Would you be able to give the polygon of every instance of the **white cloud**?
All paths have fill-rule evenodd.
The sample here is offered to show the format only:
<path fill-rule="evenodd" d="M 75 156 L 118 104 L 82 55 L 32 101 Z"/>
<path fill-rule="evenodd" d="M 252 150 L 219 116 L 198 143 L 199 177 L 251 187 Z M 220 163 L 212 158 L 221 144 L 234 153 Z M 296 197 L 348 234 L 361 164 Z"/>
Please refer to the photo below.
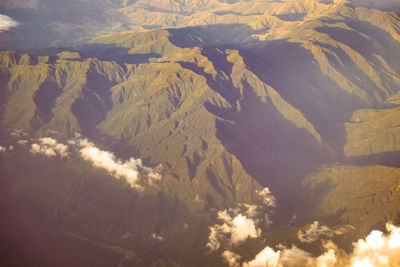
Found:
<path fill-rule="evenodd" d="M 324 236 L 331 237 L 335 235 L 335 231 L 329 228 L 328 226 L 324 225 L 320 225 L 318 221 L 315 221 L 305 232 L 299 231 L 297 235 L 300 242 L 311 243 L 317 240 L 320 236 Z"/>
<path fill-rule="evenodd" d="M 374 230 L 364 239 L 360 239 L 354 245 L 353 253 L 347 254 L 330 240 L 323 243 L 325 252 L 318 256 L 312 254 L 293 245 L 289 248 L 281 245 L 275 248 L 267 246 L 257 254 L 256 254 L 252 260 L 241 262 L 242 257 L 235 252 L 235 246 L 245 241 L 250 238 L 258 238 L 261 234 L 261 229 L 257 227 L 261 221 L 260 215 L 266 214 L 265 222 L 268 224 L 269 219 L 267 207 L 276 207 L 276 201 L 267 187 L 257 194 L 262 197 L 263 205 L 240 203 L 236 209 L 228 209 L 218 212 L 218 220 L 221 222 L 210 227 L 209 240 L 207 247 L 214 251 L 218 250 L 222 244 L 227 244 L 231 247 L 220 255 L 226 263 L 232 267 L 289 267 L 293 266 L 312 267 L 340 267 L 344 266 L 355 267 L 379 267 L 400 266 L 400 228 L 390 224 L 386 224 L 387 234 Z M 354 228 L 350 225 L 331 228 L 316 221 L 308 227 L 307 230 L 298 232 L 298 238 L 301 242 L 310 243 L 315 241 L 322 236 L 330 238 L 336 235 L 341 235 Z"/>
<path fill-rule="evenodd" d="M 28 134 L 23 131 L 19 129 L 16 129 L 11 132 L 10 133 L 11 136 L 19 137 L 26 136 L 28 136 L 26 135 Z"/>
<path fill-rule="evenodd" d="M 372 266 L 376 267 L 391 266 L 400 266 L 400 227 L 397 227 L 391 224 L 387 224 L 386 227 L 389 234 L 386 235 L 380 231 L 375 230 L 370 233 L 365 239 L 361 239 L 356 243 L 354 245 L 354 250 L 350 258 L 350 266 L 355 267 L 364 267 Z"/>
<path fill-rule="evenodd" d="M 240 266 L 240 262 L 241 256 L 231 251 L 227 250 L 223 252 L 221 256 L 222 256 L 223 259 L 229 266 L 234 267 L 238 267 Z"/>
<path fill-rule="evenodd" d="M 5 15 L 0 14 L 0 32 L 6 30 L 8 30 L 14 27 L 18 26 L 18 22 L 17 22 L 11 18 Z"/>
<path fill-rule="evenodd" d="M 281 252 L 279 251 L 275 251 L 271 248 L 270 247 L 266 247 L 259 253 L 258 253 L 254 259 L 248 262 L 243 263 L 243 267 L 271 267 L 279 266 L 278 265 Z"/>
<path fill-rule="evenodd" d="M 237 245 L 245 241 L 250 238 L 258 238 L 261 233 L 261 229 L 256 227 L 256 222 L 251 218 L 246 217 L 246 215 L 239 213 L 239 209 L 229 209 L 229 210 L 218 211 L 218 220 L 222 222 L 220 224 L 216 224 L 210 227 L 209 241 L 206 246 L 214 251 L 219 249 L 221 242 L 225 240 L 232 245 Z"/>
<path fill-rule="evenodd" d="M 30 152 L 34 154 L 43 154 L 49 157 L 56 156 L 56 155 L 55 151 L 52 148 L 42 147 L 38 144 L 35 143 L 31 145 L 31 149 Z"/>
<path fill-rule="evenodd" d="M 276 207 L 276 200 L 274 196 L 272 194 L 269 188 L 267 187 L 266 187 L 257 194 L 260 196 L 261 196 L 264 204 L 269 207 Z"/>
<path fill-rule="evenodd" d="M 31 145 L 31 147 L 30 152 L 34 154 L 42 154 L 49 157 L 53 157 L 58 155 L 62 157 L 64 157 L 68 156 L 68 146 L 57 142 L 58 141 L 54 139 L 49 137 L 39 138 L 39 143 L 35 143 Z"/>
<path fill-rule="evenodd" d="M 163 242 L 164 238 L 162 236 L 155 233 L 154 232 L 151 236 L 151 238 L 161 242 L 162 240 Z"/>
<path fill-rule="evenodd" d="M 335 249 L 333 249 L 331 248 L 323 254 L 317 258 L 316 262 L 317 266 L 322 267 L 328 267 L 337 265 L 338 261 L 336 256 Z"/>
<path fill-rule="evenodd" d="M 257 216 L 258 214 L 258 210 L 257 212 L 258 206 L 253 204 L 242 203 L 238 205 L 241 206 L 245 208 L 246 210 L 245 212 L 247 216 L 253 218 Z"/>
<path fill-rule="evenodd" d="M 231 238 L 231 242 L 234 244 L 238 244 L 244 241 L 248 238 L 256 238 L 260 236 L 261 230 L 256 228 L 255 224 L 253 220 L 241 214 L 240 214 L 233 218 L 232 223 L 230 228 Z"/>
<path fill-rule="evenodd" d="M 66 144 L 59 143 L 55 138 L 47 137 L 39 138 L 38 142 L 33 143 L 31 146 L 30 152 L 34 154 L 41 154 L 50 157 L 58 156 L 67 157 L 72 152 L 78 152 L 83 159 L 90 162 L 96 167 L 104 169 L 114 177 L 120 179 L 120 178 L 125 179 L 130 186 L 141 191 L 145 188 L 139 183 L 152 185 L 161 180 L 162 178 L 160 173 L 163 166 L 160 164 L 154 169 L 144 166 L 141 159 L 136 159 L 132 157 L 128 160 L 122 160 L 117 158 L 112 152 L 99 149 L 93 142 L 86 139 L 82 139 L 80 134 L 76 134 L 74 140 L 68 140 Z M 25 134 L 20 130 L 16 130 L 10 134 L 14 136 L 24 136 Z M 16 143 L 23 145 L 29 142 L 28 140 L 20 140 Z"/>
<path fill-rule="evenodd" d="M 339 267 L 343 266 L 358 267 L 379 267 L 400 266 L 400 228 L 390 224 L 386 225 L 388 233 L 386 234 L 380 231 L 374 230 L 364 239 L 360 239 L 353 244 L 354 248 L 353 252 L 348 255 L 346 254 L 330 241 L 325 244 L 326 251 L 322 255 L 315 257 L 305 251 L 294 246 L 287 248 L 283 246 L 279 246 L 276 250 L 268 246 L 258 253 L 253 260 L 242 263 L 242 267 L 284 267 L 288 266 L 319 267 Z"/>
<path fill-rule="evenodd" d="M 314 257 L 309 253 L 294 246 L 290 248 L 281 247 L 280 249 L 275 250 L 268 246 L 256 255 L 254 259 L 248 262 L 245 262 L 241 265 L 244 267 L 281 267 L 286 266 L 319 267 L 332 267 L 336 265 L 337 260 L 334 249 L 330 249 L 320 256 L 318 257 Z"/>
<path fill-rule="evenodd" d="M 297 235 L 299 240 L 300 241 L 304 243 L 310 243 L 314 242 L 320 238 L 321 236 L 332 237 L 336 235 L 340 235 L 345 233 L 346 232 L 351 228 L 355 228 L 351 226 L 346 226 L 335 229 L 332 229 L 325 225 L 320 225 L 318 221 L 314 221 L 307 230 L 303 232 L 299 231 Z"/>
<path fill-rule="evenodd" d="M 209 227 L 209 237 L 208 242 L 206 245 L 210 250 L 215 251 L 219 249 L 222 242 L 231 247 L 236 246 L 244 242 L 248 239 L 259 238 L 262 232 L 260 225 L 264 221 L 264 226 L 267 227 L 271 222 L 269 216 L 271 212 L 270 208 L 276 206 L 276 199 L 272 195 L 268 187 L 256 193 L 259 198 L 255 201 L 259 203 L 257 204 L 239 203 L 237 207 L 218 211 L 217 218 L 220 222 Z"/>
<path fill-rule="evenodd" d="M 7 149 L 5 148 L 7 147 L 1 146 L 0 147 L 0 152 L 6 152 Z"/>
<path fill-rule="evenodd" d="M 9 151 L 11 151 L 15 150 L 15 147 L 12 145 L 11 144 L 8 148 Z"/>
<path fill-rule="evenodd" d="M 74 140 L 69 140 L 68 139 L 67 144 L 72 145 L 76 145 L 76 141 Z"/>
<path fill-rule="evenodd" d="M 161 180 L 161 175 L 157 172 L 163 167 L 160 165 L 154 170 L 150 168 L 143 165 L 141 159 L 136 159 L 132 157 L 128 160 L 124 161 L 118 158 L 111 152 L 102 150 L 96 147 L 94 143 L 90 142 L 86 139 L 79 139 L 79 145 L 81 146 L 80 153 L 83 159 L 91 162 L 96 167 L 104 169 L 112 175 L 117 178 L 124 178 L 131 187 L 139 190 L 143 190 L 143 186 L 139 185 L 141 175 L 147 177 L 147 183 L 152 184 L 157 181 Z"/>
<path fill-rule="evenodd" d="M 222 238 L 221 236 L 222 234 L 220 230 L 220 225 L 214 225 L 209 228 L 210 231 L 208 240 L 209 240 L 207 244 L 206 245 L 210 250 L 214 251 L 218 250 L 221 244 L 220 239 Z"/>
<path fill-rule="evenodd" d="M 30 141 L 23 139 L 19 140 L 16 142 L 21 145 L 25 145 Z"/>
<path fill-rule="evenodd" d="M 137 169 L 135 159 L 130 160 L 125 162 L 119 160 L 110 152 L 101 150 L 94 146 L 86 146 L 80 150 L 81 155 L 84 159 L 92 162 L 94 166 L 102 168 L 106 170 L 116 177 L 120 178 L 121 177 L 125 177 L 128 183 L 132 185 L 132 186 L 136 185 L 138 178 L 139 173 Z"/>

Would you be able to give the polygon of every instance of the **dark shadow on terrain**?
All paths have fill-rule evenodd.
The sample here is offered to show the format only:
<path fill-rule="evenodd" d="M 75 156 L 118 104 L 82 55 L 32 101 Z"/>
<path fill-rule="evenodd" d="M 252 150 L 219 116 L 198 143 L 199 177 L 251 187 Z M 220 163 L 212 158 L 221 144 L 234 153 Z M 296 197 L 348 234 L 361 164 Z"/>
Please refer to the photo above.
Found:
<path fill-rule="evenodd" d="M 346 6 L 354 7 L 361 7 L 359 6 L 370 8 L 375 8 L 379 10 L 386 11 L 399 11 L 400 7 L 399 3 L 396 1 L 372 1 L 356 0 L 352 2 L 354 3 L 346 3 Z"/>
<path fill-rule="evenodd" d="M 241 103 L 242 111 L 229 114 L 216 114 L 221 115 L 223 120 L 217 120 L 217 135 L 228 151 L 236 155 L 241 162 L 248 173 L 259 181 L 260 184 L 269 187 L 276 192 L 282 190 L 292 178 L 295 173 L 311 164 L 323 161 L 328 160 L 322 149 L 316 140 L 304 129 L 297 128 L 294 124 L 285 119 L 277 109 L 272 105 L 261 102 L 260 98 L 252 92 L 248 87 Z"/>
<path fill-rule="evenodd" d="M 288 102 L 293 106 L 301 111 L 305 116 L 314 126 L 324 139 L 336 152 L 338 158 L 343 157 L 343 150 L 346 140 L 346 135 L 344 122 L 349 120 L 355 109 L 366 107 L 366 103 L 355 96 L 350 94 L 345 91 L 333 80 L 322 73 L 319 66 L 311 52 L 305 49 L 298 44 L 289 42 L 285 40 L 272 41 L 259 51 L 254 52 L 248 51 L 241 51 L 247 66 L 263 81 L 272 87 Z"/>
<path fill-rule="evenodd" d="M 300 174 L 316 165 L 329 161 L 329 155 L 305 129 L 298 128 L 292 123 L 285 119 L 273 105 L 263 103 L 258 96 L 253 93 L 252 89 L 248 84 L 241 102 L 242 111 L 228 114 L 219 114 L 225 120 L 216 120 L 217 136 L 227 150 L 238 158 L 246 172 L 254 178 L 263 186 L 268 186 L 276 197 L 281 209 L 276 214 L 274 221 L 289 221 L 295 209 L 302 205 L 298 189 L 303 178 Z"/>
<path fill-rule="evenodd" d="M 381 165 L 385 166 L 390 167 L 400 168 L 400 151 L 390 151 L 392 152 L 387 152 L 379 153 L 371 155 L 354 157 L 347 157 L 343 162 L 343 164 L 350 165 L 364 166 L 375 165 Z"/>
<path fill-rule="evenodd" d="M 284 21 L 302 21 L 307 14 L 303 13 L 295 13 L 291 14 L 290 13 L 286 14 L 283 14 L 277 15 L 278 18 Z"/>
<path fill-rule="evenodd" d="M 45 56 L 56 57 L 55 55 L 59 53 L 64 51 L 71 52 L 79 52 L 69 47 L 58 46 L 56 47 L 49 47 L 38 49 L 33 49 L 28 51 L 28 53 L 37 56 Z"/>
<path fill-rule="evenodd" d="M 111 44 L 89 44 L 83 46 L 78 49 L 79 52 L 86 57 L 91 58 L 97 58 L 101 60 L 108 61 L 114 61 L 120 64 L 137 64 L 148 63 L 151 58 L 159 58 L 162 56 L 156 53 L 142 54 L 130 54 L 129 52 L 130 48 L 119 47 L 115 45 Z"/>
<path fill-rule="evenodd" d="M 32 123 L 33 132 L 39 129 L 41 125 L 48 123 L 52 119 L 54 115 L 52 110 L 55 105 L 55 101 L 57 97 L 61 95 L 62 91 L 62 87 L 61 89 L 56 82 L 46 81 L 40 85 L 38 90 L 35 92 L 33 100 L 37 108 L 35 114 L 34 121 L 30 122 Z"/>
<path fill-rule="evenodd" d="M 361 21 L 350 21 L 345 23 L 355 31 L 337 27 L 316 27 L 317 31 L 328 34 L 334 40 L 345 44 L 363 56 L 367 60 L 373 64 L 377 70 L 386 69 L 375 55 L 381 56 L 392 68 L 398 72 L 400 71 L 400 63 L 395 55 L 399 53 L 400 47 L 398 43 L 390 34 L 367 22 Z M 328 47 L 328 49 L 334 51 L 341 59 L 344 64 L 344 70 L 340 72 L 345 75 L 350 80 L 369 93 L 372 104 L 376 97 L 372 94 L 377 91 L 375 83 L 357 66 L 360 63 L 353 62 L 343 50 L 337 47 Z M 380 97 L 384 100 L 392 94 L 398 91 L 398 86 L 391 76 L 383 73 L 385 77 L 384 82 L 385 91 L 378 91 Z M 337 23 L 341 21 L 331 21 Z"/>
<path fill-rule="evenodd" d="M 8 101 L 10 94 L 8 91 L 8 87 L 7 85 L 10 77 L 11 76 L 0 71 L 0 138 L 8 139 L 9 137 L 8 133 L 5 131 L 5 127 L 2 124 L 4 117 L 5 106 Z"/>
<path fill-rule="evenodd" d="M 95 71 L 90 71 L 86 73 L 86 80 L 87 78 L 86 87 L 82 89 L 81 97 L 77 98 L 71 107 L 71 111 L 78 121 L 80 127 L 85 136 L 92 137 L 96 134 L 96 125 L 105 119 L 107 113 L 112 107 L 111 91 L 110 88 L 117 83 L 116 82 L 108 79 L 107 76 Z"/>
<path fill-rule="evenodd" d="M 7 185 L 0 188 L 0 220 L 2 225 L 0 232 L 1 264 L 8 266 L 58 266 L 62 265 L 71 266 L 118 266 L 128 251 L 130 257 L 124 261 L 123 266 L 150 266 L 155 257 L 166 264 L 172 259 L 182 262 L 190 266 L 210 266 L 213 257 L 204 257 L 207 249 L 200 244 L 206 243 L 208 222 L 200 222 L 195 226 L 197 215 L 190 212 L 186 204 L 173 195 L 167 195 L 162 192 L 148 192 L 141 194 L 128 186 L 123 179 L 116 179 L 101 169 L 94 167 L 74 156 L 67 162 L 62 160 L 33 156 L 23 151 L 20 155 L 8 156 L 0 159 L 0 185 L 7 181 Z M 191 226 L 185 231 L 186 239 L 182 241 L 183 222 L 188 222 Z M 152 237 L 153 232 L 166 238 L 161 242 Z M 202 234 L 198 240 L 198 232 Z"/>
<path fill-rule="evenodd" d="M 230 79 L 224 79 L 220 77 L 224 74 L 229 77 L 231 76 L 233 64 L 227 61 L 227 55 L 223 52 L 216 48 L 208 47 L 210 48 L 203 48 L 201 52 L 203 56 L 207 57 L 213 64 L 214 68 L 219 72 L 219 75 L 214 79 L 211 74 L 205 72 L 203 68 L 199 67 L 197 64 L 186 62 L 178 62 L 182 67 L 190 70 L 206 78 L 207 85 L 213 90 L 220 95 L 232 105 L 232 110 L 236 110 L 237 101 L 240 97 L 240 93 L 237 88 L 235 88 Z"/>
<path fill-rule="evenodd" d="M 351 81 L 358 87 L 363 89 L 368 95 L 368 102 L 373 105 L 377 105 L 376 97 L 374 93 L 376 91 L 376 87 L 370 76 L 364 73 L 360 68 L 343 49 L 326 44 L 315 42 L 315 46 L 316 45 L 329 50 L 333 52 L 340 60 L 339 61 L 331 54 L 324 51 L 325 55 L 329 60 L 332 66 L 337 70 L 347 79 Z M 382 92 L 378 92 L 383 100 L 385 97 Z"/>
<path fill-rule="evenodd" d="M 299 128 L 289 121 L 267 100 L 267 104 L 261 101 L 260 96 L 256 95 L 252 86 L 244 81 L 243 93 L 231 83 L 232 64 L 228 62 L 225 54 L 216 48 L 210 48 L 202 49 L 202 54 L 210 59 L 219 74 L 214 77 L 196 64 L 185 62 L 179 62 L 183 68 L 189 69 L 205 78 L 208 86 L 226 100 L 230 104 L 230 108 L 222 107 L 206 102 L 205 106 L 207 110 L 221 118 L 216 121 L 218 138 L 229 152 L 237 157 L 248 174 L 255 178 L 261 185 L 270 187 L 275 196 L 279 197 L 279 204 L 289 208 L 280 214 L 282 220 L 290 220 L 291 213 L 295 206 L 300 205 L 299 197 L 297 195 L 300 184 L 306 173 L 316 165 L 325 162 L 333 161 L 329 152 L 324 145 L 318 144 L 314 137 L 304 129 Z M 218 192 L 222 191 L 217 184 L 212 183 L 215 178 L 210 176 L 209 180 Z M 259 72 L 271 69 L 266 67 L 260 69 Z M 260 61 L 254 58 L 253 64 Z M 281 77 L 285 83 L 286 77 Z M 288 75 L 291 73 L 282 73 Z M 240 109 L 238 104 L 240 101 Z"/>
<path fill-rule="evenodd" d="M 241 13 L 233 11 L 217 11 L 212 13 L 214 13 L 214 14 L 219 16 L 233 14 L 231 15 L 244 16 L 248 16 L 259 15 L 263 15 L 262 11 L 261 13 L 247 13 L 244 15 Z"/>
<path fill-rule="evenodd" d="M 169 39 L 173 44 L 181 48 L 202 47 L 217 47 L 221 49 L 240 49 L 255 31 L 248 25 L 236 23 L 238 24 L 215 24 L 211 25 L 197 26 L 173 29 L 168 29 L 171 35 Z"/>

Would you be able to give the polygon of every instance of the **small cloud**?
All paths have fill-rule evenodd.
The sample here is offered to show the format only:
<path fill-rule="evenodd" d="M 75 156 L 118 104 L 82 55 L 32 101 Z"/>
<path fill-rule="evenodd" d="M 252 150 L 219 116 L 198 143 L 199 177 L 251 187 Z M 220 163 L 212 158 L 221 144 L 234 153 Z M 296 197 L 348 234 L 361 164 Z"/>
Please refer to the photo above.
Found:
<path fill-rule="evenodd" d="M 242 204 L 238 204 L 242 206 L 247 210 L 245 212 L 247 216 L 253 218 L 257 216 L 258 214 L 258 210 L 257 212 L 258 207 L 257 205 L 244 203 Z"/>
<path fill-rule="evenodd" d="M 0 152 L 6 152 L 7 149 L 5 148 L 7 147 L 1 146 L 0 147 Z"/>
<path fill-rule="evenodd" d="M 223 252 L 221 256 L 222 256 L 223 260 L 229 265 L 227 266 L 234 267 L 238 267 L 240 266 L 240 262 L 241 256 L 231 251 L 227 250 Z"/>
<path fill-rule="evenodd" d="M 15 150 L 15 147 L 12 145 L 11 144 L 8 148 L 9 151 L 11 151 Z"/>
<path fill-rule="evenodd" d="M 306 243 L 310 243 L 314 242 L 321 236 L 333 237 L 335 235 L 335 231 L 329 228 L 328 226 L 324 225 L 320 225 L 318 221 L 316 221 L 312 224 L 311 224 L 309 228 L 305 231 L 304 232 L 300 231 L 297 234 L 299 241 Z"/>
<path fill-rule="evenodd" d="M 18 144 L 22 145 L 26 145 L 29 141 L 25 139 L 20 139 L 22 140 L 18 140 L 17 143 Z"/>
<path fill-rule="evenodd" d="M 261 229 L 256 228 L 256 222 L 252 219 L 241 213 L 236 209 L 229 209 L 229 210 L 218 211 L 218 220 L 222 223 L 213 225 L 208 229 L 210 229 L 209 240 L 206 246 L 213 251 L 218 250 L 221 244 L 221 241 L 226 241 L 232 245 L 237 245 L 245 241 L 249 238 L 258 238 L 261 233 Z"/>
<path fill-rule="evenodd" d="M 263 202 L 266 206 L 271 207 L 276 207 L 276 199 L 272 194 L 269 188 L 267 187 L 264 188 L 259 192 L 258 193 L 259 196 L 262 197 Z"/>
<path fill-rule="evenodd" d="M 31 149 L 30 152 L 34 154 L 43 154 L 47 156 L 51 157 L 56 155 L 55 151 L 51 148 L 43 148 L 38 144 L 35 143 L 31 145 Z"/>
<path fill-rule="evenodd" d="M 162 240 L 163 242 L 164 238 L 162 236 L 155 233 L 154 232 L 151 236 L 151 238 L 161 242 Z"/>
<path fill-rule="evenodd" d="M 289 223 L 288 222 L 288 226 L 289 226 L 294 223 L 297 219 L 297 213 L 293 214 L 293 215 Z"/>
<path fill-rule="evenodd" d="M 10 131 L 10 136 L 19 137 L 28 136 L 26 135 L 28 134 L 23 131 L 19 129 L 17 129 L 13 130 L 11 133 Z"/>
<path fill-rule="evenodd" d="M 341 235 L 348 231 L 351 227 L 352 226 L 346 226 L 335 229 L 332 229 L 325 225 L 320 225 L 318 221 L 315 221 L 307 230 L 303 232 L 299 231 L 297 235 L 299 240 L 300 241 L 304 243 L 310 243 L 314 242 L 320 238 L 321 236 L 332 237 L 336 235 Z"/>
<path fill-rule="evenodd" d="M 266 228 L 272 223 L 269 217 L 271 213 L 271 208 L 276 206 L 276 198 L 271 194 L 270 190 L 266 186 L 261 192 L 256 192 L 259 197 L 257 200 L 258 204 L 239 203 L 237 207 L 218 211 L 217 218 L 220 222 L 209 227 L 209 237 L 208 242 L 206 245 L 211 251 L 215 251 L 219 249 L 222 242 L 226 243 L 230 246 L 236 246 L 244 242 L 248 239 L 259 238 L 262 232 L 260 226 L 263 221 Z"/>
<path fill-rule="evenodd" d="M 34 154 L 42 154 L 49 157 L 53 157 L 58 155 L 62 157 L 64 157 L 68 156 L 68 146 L 65 145 L 57 142 L 58 141 L 54 139 L 49 137 L 39 138 L 39 143 L 35 143 L 31 145 L 31 147 L 30 152 Z"/>
<path fill-rule="evenodd" d="M 86 139 L 80 139 L 78 143 L 81 146 L 80 153 L 83 159 L 91 162 L 96 167 L 104 169 L 112 175 L 117 178 L 124 178 L 132 188 L 135 188 L 139 190 L 143 190 L 143 187 L 139 184 L 141 176 L 147 177 L 147 183 L 151 185 L 158 181 L 162 178 L 160 173 L 157 172 L 162 170 L 162 165 L 157 166 L 155 171 L 151 168 L 144 166 L 141 159 L 136 159 L 132 157 L 128 160 L 125 161 L 117 158 L 112 152 L 99 149 L 95 144 L 91 142 Z"/>
<path fill-rule="evenodd" d="M 248 238 L 256 238 L 260 236 L 261 230 L 256 228 L 254 220 L 245 216 L 241 214 L 240 214 L 233 218 L 230 231 L 231 235 L 231 242 L 234 244 L 238 244 L 244 241 Z"/>
<path fill-rule="evenodd" d="M 201 197 L 197 194 L 195 194 L 194 202 L 195 200 L 195 202 L 200 204 L 204 203 L 204 202 Z"/>
<path fill-rule="evenodd" d="M 0 32 L 9 30 L 14 27 L 18 26 L 18 22 L 17 22 L 11 18 L 5 15 L 0 14 Z"/>
<path fill-rule="evenodd" d="M 56 139 L 49 137 L 45 137 L 39 138 L 36 142 L 32 142 L 32 140 L 21 139 L 17 141 L 17 144 L 24 145 L 31 143 L 30 152 L 34 154 L 41 154 L 50 157 L 59 156 L 63 158 L 68 156 L 72 153 L 77 153 L 85 160 L 90 162 L 96 167 L 104 169 L 115 178 L 122 178 L 126 180 L 131 187 L 142 191 L 145 188 L 140 184 L 154 185 L 162 179 L 161 173 L 164 165 L 160 164 L 153 169 L 144 165 L 143 164 L 141 159 L 136 159 L 132 157 L 128 160 L 122 160 L 117 158 L 112 152 L 99 149 L 93 142 L 91 142 L 87 139 L 83 139 L 79 133 L 75 133 L 75 138 L 67 141 L 66 144 L 60 143 Z M 10 133 L 11 136 L 20 137 L 28 135 L 21 130 L 17 129 Z M 13 150 L 14 146 L 10 146 L 9 150 Z"/>
<path fill-rule="evenodd" d="M 76 145 L 76 141 L 74 140 L 69 140 L 68 139 L 67 144 L 72 145 Z"/>

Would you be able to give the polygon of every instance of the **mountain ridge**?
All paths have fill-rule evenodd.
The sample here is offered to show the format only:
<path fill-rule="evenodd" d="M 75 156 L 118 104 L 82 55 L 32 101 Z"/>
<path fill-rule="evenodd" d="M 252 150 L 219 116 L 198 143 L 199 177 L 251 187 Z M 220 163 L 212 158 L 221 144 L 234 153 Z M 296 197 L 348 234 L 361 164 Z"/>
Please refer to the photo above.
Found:
<path fill-rule="evenodd" d="M 20 25 L 0 34 L 0 162 L 4 223 L 0 241 L 15 242 L 7 260 L 31 266 L 44 265 L 47 259 L 56 265 L 62 262 L 76 266 L 98 265 L 143 266 L 196 266 L 246 265 L 267 246 L 274 246 L 283 256 L 285 249 L 277 244 L 306 251 L 307 257 L 323 255 L 322 241 L 333 242 L 341 249 L 335 256 L 352 252 L 352 243 L 366 236 L 374 229 L 383 230 L 387 222 L 398 223 L 398 148 L 400 68 L 399 5 L 382 1 L 175 1 L 96 1 L 97 7 L 75 0 L 70 6 L 45 0 L 21 1 L 0 3 L 3 13 L 20 21 Z M 327 232 L 310 243 L 301 241 L 298 234 L 319 225 Z M 33 242 L 40 236 L 36 252 L 27 252 L 23 243 Z M 22 215 L 39 229 L 33 230 L 20 221 Z M 233 265 L 223 257 L 237 255 L 237 264 Z M 14 261 L 17 250 L 25 251 L 21 261 Z M 71 17 L 66 15 L 73 7 L 82 9 Z M 75 262 L 68 259 L 72 253 L 82 259 Z M 150 173 L 159 179 L 141 180 Z M 52 251 L 56 256 L 52 259 L 47 256 L 43 251 Z M 101 263 L 93 256 L 100 253 L 105 262 Z M 26 236 L 15 233 L 14 223 Z M 7 214 L 7 206 L 16 209 Z M 245 232 L 239 223 L 247 223 Z M 28 25 L 29 20 L 35 20 L 36 24 Z M 39 20 L 41 12 L 47 15 Z"/>

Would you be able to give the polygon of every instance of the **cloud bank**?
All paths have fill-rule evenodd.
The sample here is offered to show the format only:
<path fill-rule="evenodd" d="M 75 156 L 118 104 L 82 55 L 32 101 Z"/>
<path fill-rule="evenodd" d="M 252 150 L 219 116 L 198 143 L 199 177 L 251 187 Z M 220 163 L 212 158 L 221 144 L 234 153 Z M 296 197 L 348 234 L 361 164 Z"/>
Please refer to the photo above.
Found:
<path fill-rule="evenodd" d="M 17 26 L 18 26 L 18 22 L 17 22 L 11 18 L 5 15 L 0 14 L 0 32 L 3 31 L 5 31 Z"/>
<path fill-rule="evenodd" d="M 315 256 L 293 245 L 290 249 L 281 245 L 274 249 L 268 246 L 261 251 L 251 260 L 246 262 L 240 263 L 241 256 L 231 251 L 225 251 L 222 256 L 226 263 L 233 267 L 243 266 L 244 267 L 284 267 L 288 266 L 319 267 L 340 267 L 344 266 L 357 267 L 379 267 L 400 266 L 400 228 L 388 223 L 386 226 L 388 233 L 386 234 L 380 231 L 374 230 L 364 239 L 360 239 L 353 244 L 354 248 L 352 253 L 348 255 L 337 247 L 334 243 L 329 241 L 324 244 L 325 252 L 319 256 Z"/>
<path fill-rule="evenodd" d="M 221 253 L 222 258 L 226 264 L 232 267 L 293 267 L 297 266 L 308 267 L 379 267 L 400 266 L 400 228 L 390 224 L 386 224 L 387 234 L 380 231 L 374 230 L 364 239 L 360 239 L 353 244 L 353 250 L 349 255 L 330 240 L 322 242 L 324 251 L 321 255 L 316 256 L 294 245 L 287 247 L 283 245 L 279 245 L 275 248 L 267 246 L 258 253 L 250 260 L 243 260 L 242 256 L 235 252 L 235 246 L 244 242 L 248 239 L 260 237 L 262 232 L 259 226 L 261 221 L 261 215 L 268 214 L 268 207 L 276 207 L 276 200 L 272 195 L 268 188 L 265 188 L 257 194 L 262 199 L 262 205 L 254 204 L 240 203 L 236 209 L 226 209 L 218 212 L 218 220 L 221 222 L 210 227 L 209 240 L 206 246 L 212 251 L 216 251 L 223 245 L 228 248 Z M 350 225 L 333 228 L 321 224 L 316 220 L 306 230 L 297 232 L 299 241 L 306 243 L 311 243 L 316 241 L 321 237 L 325 237 L 330 238 L 336 235 L 340 235 L 354 228 Z M 265 221 L 268 226 L 269 216 L 266 216 Z"/>
<path fill-rule="evenodd" d="M 261 252 L 257 254 L 253 260 L 245 262 L 241 265 L 244 267 L 275 267 L 292 266 L 315 267 L 333 267 L 337 263 L 337 259 L 334 249 L 329 249 L 323 254 L 317 257 L 314 257 L 309 253 L 294 246 L 290 248 L 286 248 L 282 246 L 280 249 L 275 250 L 268 246 L 261 251 Z"/>
<path fill-rule="evenodd" d="M 364 239 L 360 239 L 357 243 L 354 244 L 354 249 L 353 253 L 350 258 L 350 263 L 352 267 L 368 267 L 372 266 L 376 267 L 391 266 L 400 266 L 400 227 L 397 227 L 391 224 L 387 224 L 386 228 L 389 233 L 385 235 L 385 234 L 380 231 L 374 230 Z"/>

